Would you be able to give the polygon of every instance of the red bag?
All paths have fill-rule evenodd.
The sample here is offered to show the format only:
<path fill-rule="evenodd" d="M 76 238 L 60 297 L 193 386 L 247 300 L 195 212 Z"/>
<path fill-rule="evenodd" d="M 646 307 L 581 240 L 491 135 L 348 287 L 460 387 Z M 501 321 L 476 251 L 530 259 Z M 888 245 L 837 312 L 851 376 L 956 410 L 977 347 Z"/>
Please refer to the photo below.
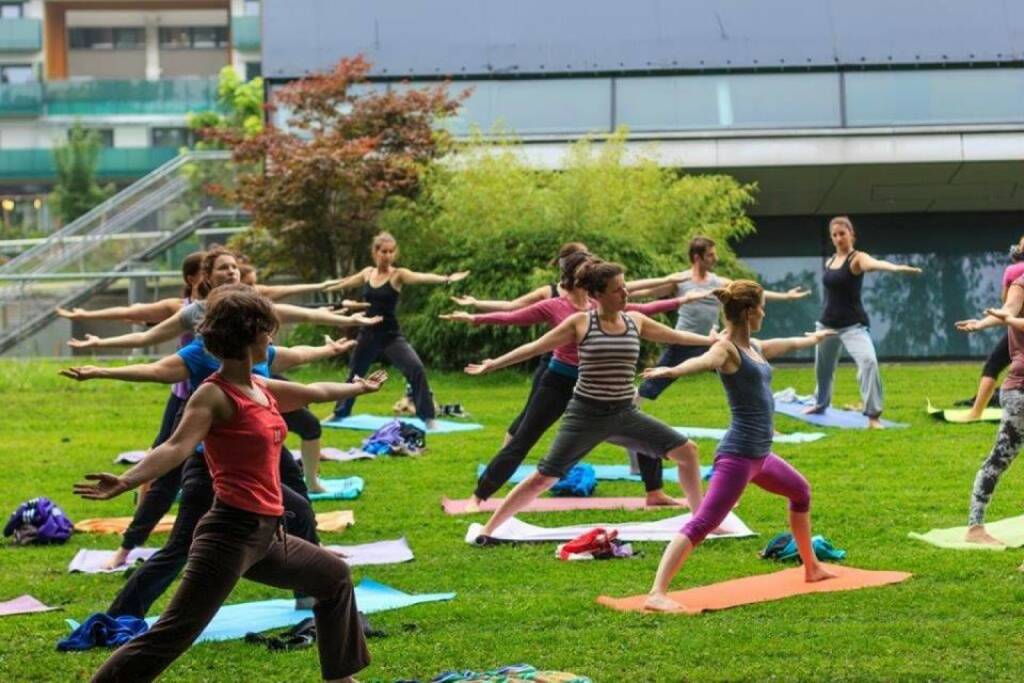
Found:
<path fill-rule="evenodd" d="M 607 531 L 603 528 L 595 528 L 579 536 L 560 547 L 559 556 L 561 560 L 568 560 L 571 555 L 589 553 L 596 557 L 604 555 L 609 556 L 613 554 L 612 541 L 617 538 L 618 530 Z"/>

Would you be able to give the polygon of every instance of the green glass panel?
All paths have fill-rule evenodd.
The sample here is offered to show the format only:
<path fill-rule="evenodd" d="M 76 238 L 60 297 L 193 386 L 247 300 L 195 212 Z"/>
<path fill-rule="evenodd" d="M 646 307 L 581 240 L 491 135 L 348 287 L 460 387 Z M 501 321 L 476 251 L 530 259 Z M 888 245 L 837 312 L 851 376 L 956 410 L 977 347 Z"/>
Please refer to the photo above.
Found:
<path fill-rule="evenodd" d="M 177 156 L 177 150 L 168 148 L 106 148 L 101 150 L 97 176 L 106 179 L 120 179 L 140 177 Z M 0 150 L 0 180 L 53 180 L 56 174 L 52 151 L 47 149 L 20 149 L 18 150 Z"/>
<path fill-rule="evenodd" d="M 41 20 L 36 18 L 19 18 L 15 19 L 0 19 L 0 52 L 32 52 L 39 51 L 42 46 Z"/>
<path fill-rule="evenodd" d="M 14 117 L 37 116 L 43 112 L 43 97 L 42 84 L 35 82 L 30 83 L 0 85 L 0 117 Z"/>
<path fill-rule="evenodd" d="M 261 16 L 236 16 L 232 18 L 232 43 L 235 48 L 241 50 L 259 50 L 261 46 Z"/>
<path fill-rule="evenodd" d="M 56 81 L 47 83 L 45 87 L 45 109 L 47 115 L 159 114 L 183 114 L 193 111 L 209 110 L 216 107 L 217 81 L 211 78 L 183 78 L 154 81 L 140 80 L 99 80 L 78 82 L 68 81 Z"/>

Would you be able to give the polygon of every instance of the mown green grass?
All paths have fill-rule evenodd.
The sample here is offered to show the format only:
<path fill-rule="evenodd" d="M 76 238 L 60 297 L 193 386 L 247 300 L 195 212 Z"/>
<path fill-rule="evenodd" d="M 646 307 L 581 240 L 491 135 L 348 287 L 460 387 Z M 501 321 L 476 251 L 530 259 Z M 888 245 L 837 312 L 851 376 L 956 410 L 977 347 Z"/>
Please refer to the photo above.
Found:
<path fill-rule="evenodd" d="M 456 591 L 457 599 L 372 616 L 372 622 L 391 635 L 370 642 L 373 661 L 362 680 L 426 679 L 446 668 L 485 668 L 518 661 L 587 675 L 596 681 L 767 680 L 1020 680 L 1021 619 L 1024 577 L 1016 571 L 1023 553 L 946 552 L 906 538 L 907 531 L 963 524 L 973 475 L 992 443 L 995 425 L 941 425 L 923 413 L 925 397 L 946 405 L 973 392 L 978 370 L 974 365 L 885 365 L 888 418 L 911 423 L 911 429 L 871 432 L 831 430 L 824 441 L 778 448 L 812 482 L 815 529 L 849 552 L 848 563 L 862 568 L 910 571 L 915 577 L 903 584 L 875 589 L 796 598 L 695 617 L 621 614 L 594 605 L 597 594 L 633 594 L 647 589 L 663 546 L 637 543 L 644 556 L 634 561 L 565 563 L 554 560 L 552 544 L 478 550 L 461 542 L 469 518 L 446 517 L 438 506 L 442 494 L 462 498 L 471 492 L 475 465 L 490 458 L 526 393 L 527 377 L 507 372 L 478 380 L 452 374 L 431 376 L 441 402 L 460 401 L 486 428 L 479 432 L 433 437 L 426 457 L 324 465 L 326 476 L 361 475 L 368 483 L 362 498 L 349 504 L 317 504 L 318 511 L 346 507 L 355 510 L 356 525 L 344 534 L 325 534 L 324 542 L 351 543 L 407 536 L 417 558 L 410 564 L 354 569 L 357 580 L 365 575 L 410 592 Z M 110 463 L 117 452 L 147 446 L 156 430 L 166 394 L 165 387 L 99 382 L 76 384 L 56 376 L 56 362 L 0 362 L 0 506 L 5 512 L 30 496 L 47 495 L 58 501 L 72 518 L 131 514 L 131 496 L 105 503 L 75 500 L 70 485 L 88 471 L 122 469 Z M 63 611 L 0 619 L 0 681 L 86 680 L 108 653 L 59 654 L 53 646 L 66 631 L 62 620 L 103 609 L 123 582 L 119 576 L 69 576 L 65 567 L 79 547 L 115 548 L 114 536 L 76 535 L 64 547 L 0 549 L 0 600 L 29 593 Z M 240 642 L 196 646 L 167 671 L 167 681 L 311 681 L 319 678 L 315 652 L 271 654 Z M 738 513 L 761 537 L 708 543 L 696 552 L 675 585 L 694 586 L 778 569 L 756 557 L 767 538 L 785 528 L 785 502 L 752 487 L 743 498 Z M 649 411 L 675 424 L 723 427 L 728 417 L 718 379 L 708 376 L 677 383 Z M 658 518 L 658 513 L 578 512 L 524 516 L 545 525 Z M 1010 469 L 990 509 L 991 520 L 1020 513 L 1021 472 Z M 804 366 L 777 369 L 775 387 L 813 388 L 812 370 Z M 396 381 L 379 395 L 360 400 L 359 411 L 386 412 L 401 389 Z M 284 596 L 282 591 L 242 581 L 230 602 Z M 845 366 L 838 373 L 837 404 L 856 401 L 853 369 Z M 601 482 L 597 495 L 639 495 L 639 484 Z M 328 430 L 325 445 L 355 446 L 364 434 Z M 591 462 L 624 462 L 617 450 L 602 446 Z M 783 415 L 777 425 L 785 431 L 810 428 Z M 330 371 L 314 368 L 295 374 L 296 380 L 323 377 Z M 709 462 L 714 443 L 701 441 L 702 462 Z"/>

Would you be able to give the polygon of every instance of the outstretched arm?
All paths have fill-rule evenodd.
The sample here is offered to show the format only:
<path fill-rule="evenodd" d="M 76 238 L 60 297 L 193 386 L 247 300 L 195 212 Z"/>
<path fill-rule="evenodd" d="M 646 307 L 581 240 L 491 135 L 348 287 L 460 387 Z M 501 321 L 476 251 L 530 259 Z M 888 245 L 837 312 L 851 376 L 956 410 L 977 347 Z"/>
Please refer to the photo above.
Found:
<path fill-rule="evenodd" d="M 115 367 L 79 366 L 66 368 L 59 371 L 60 375 L 79 381 L 84 381 L 94 379 L 108 379 L 132 382 L 151 382 L 169 384 L 185 381 L 189 378 L 188 368 L 180 356 L 173 354 L 154 362 Z"/>
<path fill-rule="evenodd" d="M 851 263 L 851 268 L 855 266 L 862 272 L 868 272 L 877 271 L 910 274 L 922 274 L 922 269 L 907 265 L 901 264 L 897 264 L 881 259 L 877 259 L 864 252 L 858 252 L 853 263 Z"/>
<path fill-rule="evenodd" d="M 974 319 L 959 321 L 955 323 L 956 329 L 963 332 L 973 332 L 1003 324 L 1004 319 L 1016 317 L 1020 315 L 1024 306 L 1024 287 L 1012 283 L 1007 292 L 1005 302 L 1000 309 L 991 308 L 986 311 L 986 316 L 980 320 Z"/>
<path fill-rule="evenodd" d="M 73 492 L 86 499 L 101 500 L 109 499 L 159 477 L 183 462 L 206 436 L 215 419 L 224 419 L 230 415 L 231 407 L 220 389 L 208 384 L 203 386 L 194 394 L 186 405 L 181 422 L 169 439 L 152 450 L 144 459 L 120 476 L 108 473 L 86 474 L 86 481 L 74 485 Z"/>
<path fill-rule="evenodd" d="M 724 341 L 718 341 L 708 351 L 701 355 L 687 360 L 680 364 L 673 367 L 658 367 L 645 369 L 642 374 L 645 379 L 662 379 L 675 378 L 701 372 L 718 370 L 728 362 L 730 355 L 730 344 Z"/>
<path fill-rule="evenodd" d="M 281 413 L 289 412 L 306 406 L 311 403 L 333 402 L 377 391 L 388 378 L 386 371 L 378 370 L 366 378 L 357 378 L 351 383 L 321 382 L 303 384 L 279 380 L 267 380 L 266 385 L 278 402 L 278 408 Z"/>
<path fill-rule="evenodd" d="M 119 320 L 131 323 L 142 324 L 157 324 L 173 316 L 181 309 L 183 302 L 180 298 L 168 298 L 156 302 L 132 304 L 128 306 L 118 306 L 92 310 L 87 310 L 80 308 L 65 309 L 60 307 L 56 308 L 56 312 L 59 316 L 73 320 Z"/>
<path fill-rule="evenodd" d="M 700 335 L 670 328 L 640 313 L 631 313 L 638 324 L 640 335 L 644 339 L 660 343 L 694 346 L 709 346 L 717 340 L 714 336 Z"/>
<path fill-rule="evenodd" d="M 575 342 L 578 338 L 577 326 L 580 321 L 586 319 L 586 314 L 580 313 L 570 317 L 535 341 L 523 345 L 495 359 L 487 359 L 478 364 L 470 364 L 464 370 L 470 375 L 482 375 L 523 361 L 535 356 L 540 355 L 561 346 Z"/>
<path fill-rule="evenodd" d="M 303 345 L 291 347 L 276 346 L 274 359 L 271 369 L 273 373 L 281 373 L 296 366 L 334 357 L 346 353 L 358 343 L 354 340 L 334 340 L 325 334 L 324 339 L 325 343 L 321 346 L 313 346 Z"/>
<path fill-rule="evenodd" d="M 551 289 L 547 286 L 542 286 L 511 301 L 497 300 L 479 300 L 471 296 L 454 296 L 450 298 L 458 305 L 472 307 L 483 313 L 491 312 L 512 311 L 520 309 L 543 300 L 551 298 Z"/>
<path fill-rule="evenodd" d="M 370 268 L 366 268 L 354 274 L 338 280 L 327 288 L 326 291 L 335 291 L 351 289 L 364 283 L 366 279 L 366 273 Z"/>
<path fill-rule="evenodd" d="M 342 279 L 334 279 L 316 283 L 281 285 L 257 285 L 256 288 L 261 295 L 273 301 L 278 301 L 284 298 L 311 293 L 329 291 L 329 288 L 339 286 L 345 281 Z"/>
<path fill-rule="evenodd" d="M 799 286 L 790 289 L 784 292 L 764 290 L 765 301 L 789 301 L 801 299 L 810 295 L 811 291 Z"/>
<path fill-rule="evenodd" d="M 370 317 L 360 314 L 355 314 L 351 316 L 341 315 L 325 310 L 292 305 L 288 304 L 276 303 L 274 309 L 282 323 L 304 322 L 339 327 L 377 325 L 381 320 L 380 316 Z"/>
<path fill-rule="evenodd" d="M 133 333 L 105 338 L 101 338 L 95 335 L 87 334 L 85 340 L 72 339 L 67 342 L 68 346 L 75 348 L 137 348 L 154 345 L 171 340 L 182 333 L 188 330 L 181 320 L 180 313 L 174 315 L 155 326 L 143 332 Z"/>
<path fill-rule="evenodd" d="M 813 347 L 826 338 L 836 334 L 835 330 L 829 329 L 823 329 L 813 332 L 808 332 L 803 337 L 781 338 L 768 339 L 760 342 L 761 351 L 766 360 L 788 353 L 795 350 Z"/>
<path fill-rule="evenodd" d="M 469 271 L 461 271 L 446 275 L 416 272 L 405 268 L 399 268 L 396 272 L 396 276 L 398 283 L 402 285 L 413 284 L 447 284 L 463 280 L 469 275 Z"/>

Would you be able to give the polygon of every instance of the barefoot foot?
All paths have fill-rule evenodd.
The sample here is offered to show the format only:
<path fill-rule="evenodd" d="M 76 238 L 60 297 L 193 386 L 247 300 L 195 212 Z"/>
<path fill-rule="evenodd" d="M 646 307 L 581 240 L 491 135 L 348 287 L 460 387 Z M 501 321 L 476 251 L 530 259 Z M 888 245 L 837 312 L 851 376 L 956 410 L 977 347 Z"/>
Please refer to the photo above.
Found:
<path fill-rule="evenodd" d="M 826 406 L 816 406 L 810 406 L 801 411 L 804 415 L 818 414 L 822 414 L 826 411 Z"/>
<path fill-rule="evenodd" d="M 466 505 L 464 509 L 466 513 L 473 513 L 480 512 L 480 506 L 483 501 L 476 496 L 471 496 Z"/>
<path fill-rule="evenodd" d="M 679 501 L 669 496 L 661 490 L 648 492 L 646 495 L 645 502 L 646 506 L 677 506 L 682 504 Z"/>
<path fill-rule="evenodd" d="M 645 609 L 660 612 L 672 612 L 681 610 L 682 606 L 673 600 L 666 594 L 655 593 L 651 593 L 647 598 L 644 604 Z"/>
<path fill-rule="evenodd" d="M 836 577 L 836 574 L 830 571 L 820 564 L 816 564 L 811 567 L 805 567 L 805 581 L 809 583 L 822 581 Z"/>
<path fill-rule="evenodd" d="M 118 548 L 113 555 L 103 566 L 104 569 L 109 570 L 117 569 L 126 563 L 130 550 L 123 548 Z"/>
<path fill-rule="evenodd" d="M 973 525 L 969 527 L 964 540 L 969 543 L 973 543 L 987 545 L 1001 546 L 1005 545 L 1002 541 L 992 536 L 988 533 L 983 525 Z"/>
<path fill-rule="evenodd" d="M 310 493 L 326 493 L 327 489 L 323 487 L 318 478 L 306 481 L 307 487 Z"/>
<path fill-rule="evenodd" d="M 868 417 L 868 429 L 886 429 L 880 418 L 876 417 Z"/>

